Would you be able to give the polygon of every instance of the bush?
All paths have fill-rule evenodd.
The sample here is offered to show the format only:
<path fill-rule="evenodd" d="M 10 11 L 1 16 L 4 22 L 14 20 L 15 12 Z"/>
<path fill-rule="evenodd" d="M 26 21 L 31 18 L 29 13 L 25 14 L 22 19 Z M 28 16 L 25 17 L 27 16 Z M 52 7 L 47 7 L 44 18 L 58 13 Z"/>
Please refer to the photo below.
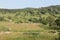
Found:
<path fill-rule="evenodd" d="M 1 17 L 0 15 L 0 21 L 5 21 L 4 17 Z"/>
<path fill-rule="evenodd" d="M 9 28 L 5 27 L 6 26 L 1 26 L 0 29 L 0 31 L 10 31 Z"/>

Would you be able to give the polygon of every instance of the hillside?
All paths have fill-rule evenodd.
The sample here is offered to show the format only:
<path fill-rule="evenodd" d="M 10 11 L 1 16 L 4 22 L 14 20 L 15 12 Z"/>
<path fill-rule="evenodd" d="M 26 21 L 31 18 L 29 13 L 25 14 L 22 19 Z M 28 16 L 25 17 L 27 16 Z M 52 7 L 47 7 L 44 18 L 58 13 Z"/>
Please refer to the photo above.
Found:
<path fill-rule="evenodd" d="M 59 32 L 60 34 L 60 5 L 55 5 L 57 6 L 53 6 L 38 8 L 31 8 L 17 9 L 3 9 L 5 8 L 0 9 L 0 40 L 59 40 L 60 36 Z"/>
<path fill-rule="evenodd" d="M 31 8 L 19 9 L 0 9 L 0 18 L 1 20 L 0 21 L 10 21 L 18 23 L 39 23 L 43 20 L 45 20 L 48 16 L 52 16 L 56 18 L 59 17 L 60 17 L 60 6 L 58 5 L 56 6 L 52 6 L 39 8 Z M 41 20 L 41 21 L 40 22 L 40 20 Z"/>

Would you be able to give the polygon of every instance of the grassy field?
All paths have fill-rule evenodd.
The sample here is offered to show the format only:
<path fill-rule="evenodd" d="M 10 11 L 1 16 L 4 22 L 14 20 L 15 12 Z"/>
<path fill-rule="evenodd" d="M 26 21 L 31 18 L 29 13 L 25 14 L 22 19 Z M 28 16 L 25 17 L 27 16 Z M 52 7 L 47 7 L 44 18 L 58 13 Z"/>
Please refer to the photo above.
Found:
<path fill-rule="evenodd" d="M 42 27 L 42 24 L 38 23 L 19 23 L 19 24 L 11 22 L 0 22 L 0 40 L 55 40 L 56 37 L 58 37 L 57 33 L 53 34 L 55 33 L 48 32 L 51 30 L 47 30 Z"/>

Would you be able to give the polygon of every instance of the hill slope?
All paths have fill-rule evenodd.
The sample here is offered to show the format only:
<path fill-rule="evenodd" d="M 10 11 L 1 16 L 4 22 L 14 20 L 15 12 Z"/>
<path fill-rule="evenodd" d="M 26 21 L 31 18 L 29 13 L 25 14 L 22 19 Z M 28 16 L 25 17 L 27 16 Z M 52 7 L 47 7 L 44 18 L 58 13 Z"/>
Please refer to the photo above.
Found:
<path fill-rule="evenodd" d="M 57 29 L 59 29 L 60 31 L 60 7 L 58 4 L 57 6 L 53 6 L 38 8 L 31 8 L 17 9 L 0 9 L 0 40 L 54 40 L 59 38 L 60 36 L 59 37 L 60 33 L 59 35 Z"/>
<path fill-rule="evenodd" d="M 58 6 L 52 6 L 39 8 L 31 8 L 19 9 L 0 9 L 0 21 L 8 21 L 9 22 L 10 21 L 18 23 L 40 23 L 44 20 L 46 20 L 48 16 L 51 16 L 56 18 L 60 17 L 60 5 L 56 5 Z"/>

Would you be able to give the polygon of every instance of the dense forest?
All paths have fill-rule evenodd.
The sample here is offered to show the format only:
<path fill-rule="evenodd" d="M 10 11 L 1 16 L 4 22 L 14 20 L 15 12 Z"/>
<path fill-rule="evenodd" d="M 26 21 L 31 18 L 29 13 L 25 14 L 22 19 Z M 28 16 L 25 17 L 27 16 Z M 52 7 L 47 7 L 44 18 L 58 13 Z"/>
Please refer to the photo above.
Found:
<path fill-rule="evenodd" d="M 5 8 L 0 9 L 0 22 L 12 22 L 17 24 L 22 23 L 40 23 L 44 25 L 42 26 L 47 26 L 48 24 L 49 29 L 57 30 L 57 32 L 60 32 L 60 10 L 60 5 L 57 5 L 55 6 L 44 7 L 38 8 L 31 8 L 17 9 L 3 9 Z M 58 39 L 55 40 L 59 40 L 60 38 L 60 33 L 59 34 L 59 35 Z"/>

